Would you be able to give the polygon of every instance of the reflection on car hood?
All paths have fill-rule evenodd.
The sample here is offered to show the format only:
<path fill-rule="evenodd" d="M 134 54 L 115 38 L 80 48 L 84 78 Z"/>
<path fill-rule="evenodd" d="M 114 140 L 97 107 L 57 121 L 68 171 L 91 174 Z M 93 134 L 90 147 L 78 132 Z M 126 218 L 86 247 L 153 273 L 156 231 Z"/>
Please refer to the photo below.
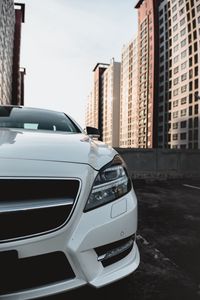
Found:
<path fill-rule="evenodd" d="M 60 132 L 35 131 L 14 129 L 6 129 L 0 128 L 0 158 L 5 158 L 30 160 L 37 160 L 67 162 L 88 164 L 98 170 L 113 159 L 114 155 L 116 155 L 116 151 L 102 142 L 91 140 L 87 135 L 81 134 L 75 134 Z"/>

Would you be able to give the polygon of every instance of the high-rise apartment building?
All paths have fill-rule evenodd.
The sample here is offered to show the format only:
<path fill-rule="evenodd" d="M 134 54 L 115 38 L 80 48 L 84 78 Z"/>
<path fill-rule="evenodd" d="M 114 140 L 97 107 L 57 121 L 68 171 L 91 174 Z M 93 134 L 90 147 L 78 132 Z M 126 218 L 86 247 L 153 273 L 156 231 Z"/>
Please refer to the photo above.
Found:
<path fill-rule="evenodd" d="M 138 37 L 136 37 L 128 44 L 123 46 L 122 50 L 121 71 L 120 101 L 120 137 L 119 146 L 124 148 L 131 147 L 138 147 Z"/>
<path fill-rule="evenodd" d="M 13 60 L 13 70 L 12 91 L 12 104 L 24 104 L 24 98 L 23 100 L 24 90 L 24 84 L 23 86 L 25 72 L 20 69 L 20 58 L 21 38 L 21 29 L 22 25 L 25 21 L 25 4 L 20 3 L 16 3 L 14 4 L 15 10 L 15 32 L 14 39 Z"/>
<path fill-rule="evenodd" d="M 19 67 L 20 51 L 20 42 L 21 24 L 24 20 L 24 4 L 14 4 L 14 0 L 0 0 L 0 104 L 20 104 L 22 103 L 20 95 L 24 94 L 21 90 L 22 85 L 20 83 L 20 71 Z"/>
<path fill-rule="evenodd" d="M 98 128 L 95 125 L 95 118 L 94 109 L 93 92 L 92 90 L 88 96 L 86 109 L 85 118 L 85 124 L 88 126 L 94 127 Z"/>
<path fill-rule="evenodd" d="M 157 145 L 157 100 L 156 102 L 157 96 L 158 56 L 158 5 L 159 1 L 155 0 L 139 0 L 135 6 L 138 10 L 138 43 L 139 51 L 138 55 L 139 63 L 138 101 L 138 116 L 139 120 L 138 137 L 138 147 L 143 148 L 151 148 Z"/>
<path fill-rule="evenodd" d="M 199 80 L 200 56 L 200 46 L 199 42 L 200 38 L 200 0 L 167 0 L 162 0 L 159 6 L 159 50 L 160 54 L 159 63 L 160 63 L 159 70 L 159 112 L 158 119 L 159 123 L 158 132 L 158 147 L 181 148 L 200 148 L 200 137 L 199 106 L 198 99 L 200 84 Z"/>
<path fill-rule="evenodd" d="M 102 98 L 103 121 L 102 132 L 102 138 L 104 142 L 111 146 L 115 147 L 119 147 L 119 128 L 120 106 L 120 75 L 121 63 L 115 62 L 113 58 L 109 66 L 105 71 L 102 76 L 102 94 L 101 92 Z"/>
<path fill-rule="evenodd" d="M 141 136 L 141 125 L 149 136 L 150 135 L 149 126 L 151 121 L 146 119 L 146 126 L 143 126 L 143 115 L 152 117 L 153 147 L 166 148 L 187 148 L 192 149 L 200 148 L 200 126 L 199 99 L 200 91 L 199 80 L 200 56 L 199 58 L 200 48 L 199 42 L 200 36 L 200 5 L 199 0 L 165 0 L 153 1 L 141 0 L 136 5 L 139 15 L 139 76 L 140 80 L 139 85 L 139 140 Z M 147 147 L 151 146 L 147 136 Z M 145 106 L 143 106 L 143 99 L 145 99 Z M 151 91 L 152 87 L 154 90 L 153 94 Z M 144 112 L 147 106 L 148 111 Z M 143 77 L 143 69 L 145 72 Z"/>
<path fill-rule="evenodd" d="M 93 89 L 92 93 L 93 93 L 92 97 L 93 105 L 92 103 L 93 109 L 93 117 L 92 115 L 93 123 L 93 127 L 95 127 L 99 129 L 101 137 L 102 139 L 102 135 L 103 117 L 103 107 L 102 88 L 102 76 L 105 71 L 108 67 L 110 65 L 102 63 L 98 63 L 93 70 L 94 79 L 93 84 Z"/>
<path fill-rule="evenodd" d="M 94 76 L 92 91 L 88 97 L 86 112 L 86 117 L 85 121 L 87 126 L 95 127 L 99 129 L 101 136 L 101 140 L 112 146 L 117 147 L 119 146 L 119 126 L 120 104 L 120 69 L 121 63 L 115 62 L 113 58 L 110 64 L 106 64 L 98 63 L 93 70 Z"/>
<path fill-rule="evenodd" d="M 0 104 L 10 104 L 12 96 L 12 76 L 13 68 L 12 70 L 13 62 L 13 55 L 14 41 L 15 19 L 15 12 L 14 7 L 13 0 L 4 1 L 6 0 L 0 0 Z"/>

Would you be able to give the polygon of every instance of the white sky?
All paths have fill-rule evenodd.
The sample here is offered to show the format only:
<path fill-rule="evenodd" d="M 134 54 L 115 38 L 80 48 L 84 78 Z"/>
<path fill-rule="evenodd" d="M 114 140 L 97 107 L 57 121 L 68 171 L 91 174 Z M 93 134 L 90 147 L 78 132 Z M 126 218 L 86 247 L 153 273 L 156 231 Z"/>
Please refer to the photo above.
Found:
<path fill-rule="evenodd" d="M 87 98 L 91 90 L 92 86 L 93 75 L 92 71 L 97 62 L 109 63 L 113 56 L 117 62 L 121 60 L 121 52 L 122 46 L 131 40 L 137 31 L 137 12 L 134 8 L 135 0 L 23 0 L 18 1 L 26 4 L 25 24 L 23 24 L 22 37 L 21 66 L 26 68 L 27 74 L 25 78 L 25 105 L 43 108 L 47 108 L 64 111 L 71 116 L 83 127 L 85 126 L 85 113 Z"/>

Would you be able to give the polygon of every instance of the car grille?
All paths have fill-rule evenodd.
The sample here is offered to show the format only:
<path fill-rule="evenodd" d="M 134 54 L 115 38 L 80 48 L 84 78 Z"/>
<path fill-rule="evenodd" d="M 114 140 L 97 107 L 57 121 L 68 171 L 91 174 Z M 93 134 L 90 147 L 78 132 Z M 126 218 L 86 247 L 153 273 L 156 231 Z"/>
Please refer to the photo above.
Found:
<path fill-rule="evenodd" d="M 0 179 L 0 241 L 4 241 L 22 238 L 34 235 L 45 233 L 59 228 L 65 224 L 70 218 L 79 190 L 79 186 L 80 184 L 78 180 L 60 179 Z"/>
<path fill-rule="evenodd" d="M 0 299 L 3 299 L 5 294 L 22 291 L 28 289 L 41 287 L 48 284 L 53 284 L 64 280 L 68 280 L 73 279 L 75 275 L 67 259 L 67 258 L 63 252 L 54 252 L 31 257 L 24 258 L 18 259 L 17 252 L 13 251 L 9 251 L 5 252 L 0 252 L 1 272 Z"/>

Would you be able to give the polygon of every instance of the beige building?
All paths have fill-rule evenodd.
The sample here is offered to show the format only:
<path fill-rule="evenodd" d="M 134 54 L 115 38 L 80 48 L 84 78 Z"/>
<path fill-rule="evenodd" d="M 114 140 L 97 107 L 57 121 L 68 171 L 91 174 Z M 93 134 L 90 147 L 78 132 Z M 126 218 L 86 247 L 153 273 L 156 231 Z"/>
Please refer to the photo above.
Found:
<path fill-rule="evenodd" d="M 103 105 L 102 84 L 102 76 L 105 71 L 108 67 L 110 65 L 102 63 L 97 63 L 93 70 L 93 81 L 92 90 L 88 98 L 86 110 L 86 118 L 85 116 L 86 126 L 89 126 L 97 128 L 98 128 L 100 132 L 101 138 L 102 140 L 103 112 Z"/>
<path fill-rule="evenodd" d="M 120 137 L 119 146 L 126 148 L 134 147 L 138 147 L 138 39 L 136 36 L 133 41 L 123 46 L 122 52 L 121 71 L 121 76 L 120 99 Z"/>
<path fill-rule="evenodd" d="M 138 11 L 138 47 L 139 49 L 138 54 L 139 66 L 138 73 L 139 71 L 138 90 L 138 98 L 139 96 L 138 109 L 139 126 L 138 133 L 138 148 L 153 148 L 157 146 L 157 119 L 156 121 L 157 113 L 157 92 L 158 80 L 157 82 L 158 74 L 157 64 L 158 60 L 158 34 L 157 13 L 159 4 L 159 0 L 139 0 L 135 7 Z"/>
<path fill-rule="evenodd" d="M 109 64 L 98 63 L 95 67 L 93 71 L 94 77 L 92 91 L 88 97 L 87 105 L 86 110 L 86 119 L 85 117 L 86 126 L 90 126 L 98 128 L 100 131 L 101 136 L 101 140 L 114 147 L 119 147 L 119 127 L 120 105 L 120 68 L 121 64 L 119 62 L 115 62 L 113 58 Z"/>
<path fill-rule="evenodd" d="M 102 76 L 102 86 L 103 120 L 103 125 L 102 138 L 104 142 L 111 146 L 115 147 L 119 147 L 119 127 L 120 105 L 120 77 L 121 63 L 115 62 L 113 58 L 109 66 Z"/>
<path fill-rule="evenodd" d="M 13 53 L 14 41 L 15 19 L 15 12 L 13 0 L 0 0 L 0 104 L 10 104 L 12 96 L 12 79 Z"/>
<path fill-rule="evenodd" d="M 93 92 L 92 90 L 88 97 L 87 102 L 86 112 L 85 117 L 85 124 L 88 126 L 94 127 L 98 128 L 94 125 L 96 125 L 95 121 L 94 106 L 93 96 Z"/>

